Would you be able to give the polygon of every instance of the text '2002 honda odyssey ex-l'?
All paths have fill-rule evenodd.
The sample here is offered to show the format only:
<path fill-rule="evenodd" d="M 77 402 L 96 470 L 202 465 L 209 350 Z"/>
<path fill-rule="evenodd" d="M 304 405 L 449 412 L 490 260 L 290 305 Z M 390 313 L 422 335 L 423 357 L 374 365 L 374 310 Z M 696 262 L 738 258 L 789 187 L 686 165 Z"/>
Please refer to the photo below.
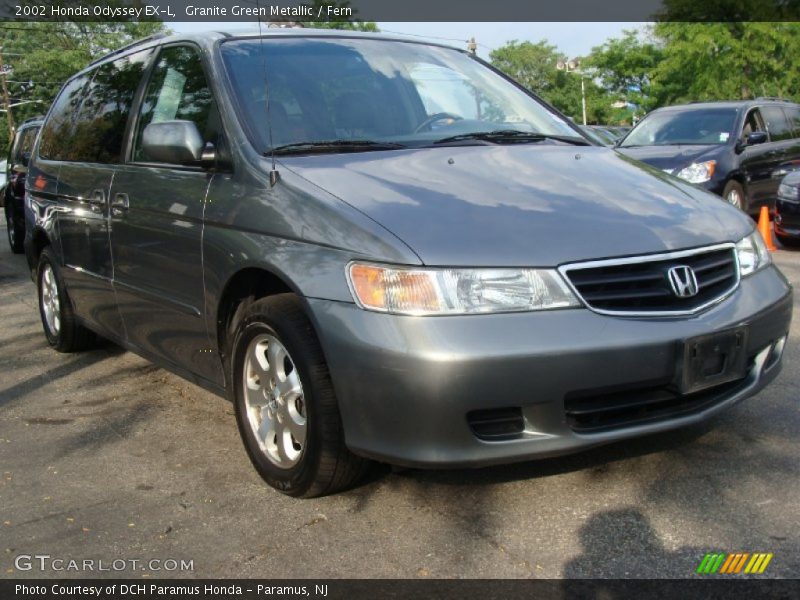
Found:
<path fill-rule="evenodd" d="M 26 253 L 37 282 L 41 315 L 48 342 L 61 352 L 82 349 L 98 333 L 234 401 L 240 431 L 251 460 L 268 483 L 287 494 L 307 497 L 340 490 L 356 481 L 368 459 L 415 466 L 479 466 L 563 453 L 702 420 L 757 392 L 777 375 L 790 322 L 792 293 L 747 216 L 706 192 L 588 141 L 562 115 L 469 53 L 435 45 L 350 33 L 271 30 L 265 37 L 218 34 L 145 40 L 99 60 L 67 82 L 45 120 L 28 175 Z"/>

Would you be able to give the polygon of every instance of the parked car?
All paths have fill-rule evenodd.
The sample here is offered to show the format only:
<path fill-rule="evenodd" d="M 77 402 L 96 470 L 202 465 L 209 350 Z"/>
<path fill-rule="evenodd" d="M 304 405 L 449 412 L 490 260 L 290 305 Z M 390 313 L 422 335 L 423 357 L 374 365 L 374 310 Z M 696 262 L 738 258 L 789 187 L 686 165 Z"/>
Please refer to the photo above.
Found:
<path fill-rule="evenodd" d="M 779 187 L 776 205 L 775 224 L 775 232 L 776 236 L 782 244 L 791 246 L 800 244 L 800 171 L 794 171 L 785 176 Z"/>
<path fill-rule="evenodd" d="M 268 483 L 287 495 L 310 496 L 334 492 L 356 482 L 368 459 L 415 466 L 480 466 L 564 453 L 703 421 L 762 389 L 779 372 L 793 304 L 791 287 L 773 263 L 751 219 L 705 192 L 588 141 L 556 110 L 470 53 L 442 46 L 354 32 L 275 29 L 261 37 L 213 33 L 149 39 L 103 58 L 68 80 L 47 116 L 30 166 L 26 255 L 35 280 L 44 332 L 49 343 L 61 353 L 85 349 L 99 334 L 233 401 L 243 443 L 256 469 Z"/>
<path fill-rule="evenodd" d="M 583 133 L 593 141 L 598 144 L 605 146 L 613 146 L 616 141 L 615 137 L 604 129 L 596 126 L 579 126 Z"/>
<path fill-rule="evenodd" d="M 8 239 L 12 252 L 21 254 L 24 250 L 23 246 L 25 234 L 25 222 L 24 201 L 26 173 L 36 137 L 42 124 L 42 117 L 36 117 L 25 121 L 18 128 L 10 148 L 4 171 L 6 182 L 3 192 L 4 204 Z"/>
<path fill-rule="evenodd" d="M 753 215 L 757 214 L 761 206 L 773 207 L 781 179 L 800 158 L 800 105 L 772 98 L 760 98 L 748 101 L 699 103 L 656 109 L 640 121 L 618 146 L 623 153 L 704 188 L 724 198 L 731 204 Z"/>

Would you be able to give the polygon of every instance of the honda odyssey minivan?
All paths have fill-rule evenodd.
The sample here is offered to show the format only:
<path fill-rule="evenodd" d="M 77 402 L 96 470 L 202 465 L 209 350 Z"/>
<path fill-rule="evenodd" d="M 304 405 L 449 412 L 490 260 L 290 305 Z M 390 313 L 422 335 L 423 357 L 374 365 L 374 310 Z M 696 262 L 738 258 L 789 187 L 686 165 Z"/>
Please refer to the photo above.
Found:
<path fill-rule="evenodd" d="M 563 115 L 476 57 L 452 48 L 377 35 L 271 29 L 264 37 L 218 33 L 149 39 L 110 54 L 68 80 L 46 118 L 28 172 L 26 254 L 38 288 L 41 318 L 48 342 L 62 353 L 85 349 L 99 334 L 233 401 L 240 435 L 255 467 L 269 484 L 287 494 L 306 497 L 334 492 L 355 484 L 369 459 L 410 466 L 482 466 L 564 453 L 705 420 L 760 390 L 778 374 L 791 317 L 792 292 L 747 215 L 685 182 L 589 141 Z"/>

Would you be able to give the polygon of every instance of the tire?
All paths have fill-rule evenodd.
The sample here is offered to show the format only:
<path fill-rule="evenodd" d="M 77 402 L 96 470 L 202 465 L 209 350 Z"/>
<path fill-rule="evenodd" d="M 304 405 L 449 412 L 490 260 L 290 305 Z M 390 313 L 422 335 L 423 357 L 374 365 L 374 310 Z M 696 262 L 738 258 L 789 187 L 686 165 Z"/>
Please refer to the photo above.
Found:
<path fill-rule="evenodd" d="M 80 351 L 91 347 L 95 340 L 95 334 L 77 322 L 70 299 L 58 266 L 58 262 L 51 248 L 47 246 L 41 253 L 37 270 L 37 283 L 39 310 L 44 330 L 48 343 L 59 352 L 67 353 Z"/>
<path fill-rule="evenodd" d="M 734 180 L 730 180 L 724 187 L 722 196 L 725 201 L 745 212 L 748 210 L 748 204 L 743 187 L 740 183 Z"/>
<path fill-rule="evenodd" d="M 20 254 L 24 251 L 23 245 L 24 237 L 24 227 L 19 227 L 16 223 L 15 217 L 11 208 L 7 208 L 6 212 L 7 234 L 10 248 L 13 253 Z"/>
<path fill-rule="evenodd" d="M 295 294 L 280 294 L 255 301 L 245 307 L 234 327 L 230 378 L 237 423 L 246 450 L 255 468 L 270 486 L 289 496 L 309 498 L 338 492 L 354 485 L 364 474 L 368 461 L 352 454 L 346 447 L 341 419 L 328 368 L 312 325 Z"/>

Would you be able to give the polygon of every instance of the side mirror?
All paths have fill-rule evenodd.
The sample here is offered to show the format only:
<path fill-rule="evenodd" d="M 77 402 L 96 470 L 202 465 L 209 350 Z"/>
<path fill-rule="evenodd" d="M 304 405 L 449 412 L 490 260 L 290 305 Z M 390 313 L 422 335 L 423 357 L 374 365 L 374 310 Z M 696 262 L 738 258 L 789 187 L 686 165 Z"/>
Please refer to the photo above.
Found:
<path fill-rule="evenodd" d="M 759 131 L 760 132 L 753 132 L 748 135 L 746 139 L 746 145 L 748 146 L 760 144 L 767 142 L 768 138 L 767 133 Z"/>
<path fill-rule="evenodd" d="M 146 160 L 183 165 L 199 165 L 213 162 L 213 151 L 209 151 L 195 123 L 184 120 L 173 120 L 151 123 L 146 126 L 142 135 L 142 150 Z"/>

